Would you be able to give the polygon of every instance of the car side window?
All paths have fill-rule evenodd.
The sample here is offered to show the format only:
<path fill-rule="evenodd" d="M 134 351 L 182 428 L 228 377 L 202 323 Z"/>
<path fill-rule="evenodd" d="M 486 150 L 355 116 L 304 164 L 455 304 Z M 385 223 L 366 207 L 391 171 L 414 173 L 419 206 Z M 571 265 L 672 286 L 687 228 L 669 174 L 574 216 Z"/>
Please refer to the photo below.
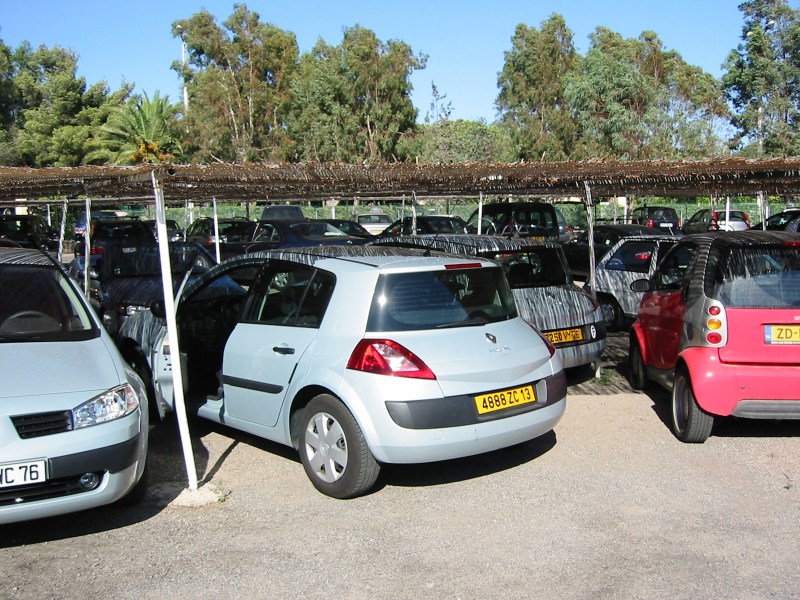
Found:
<path fill-rule="evenodd" d="M 310 266 L 290 263 L 280 263 L 276 262 L 268 269 L 263 278 L 258 283 L 254 293 L 253 300 L 249 305 L 245 317 L 246 321 L 274 325 L 308 327 L 319 327 L 330 299 L 334 284 L 334 277 L 326 272 L 317 270 Z"/>
<path fill-rule="evenodd" d="M 656 271 L 655 280 L 655 289 L 662 291 L 676 291 L 682 289 L 694 254 L 694 246 L 685 245 L 675 249 L 666 255 Z"/>

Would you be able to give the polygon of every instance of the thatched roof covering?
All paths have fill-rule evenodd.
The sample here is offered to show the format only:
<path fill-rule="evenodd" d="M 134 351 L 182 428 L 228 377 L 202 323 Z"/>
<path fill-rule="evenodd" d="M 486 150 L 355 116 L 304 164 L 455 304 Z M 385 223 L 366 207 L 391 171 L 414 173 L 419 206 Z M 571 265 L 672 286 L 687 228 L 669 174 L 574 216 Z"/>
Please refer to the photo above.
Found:
<path fill-rule="evenodd" d="M 633 195 L 648 195 L 674 197 L 755 195 L 759 190 L 771 195 L 800 195 L 800 157 L 749 160 L 737 158 L 674 162 L 652 161 L 623 162 L 597 161 L 551 163 L 469 163 L 436 165 L 392 164 L 362 165 L 318 163 L 302 164 L 250 164 L 99 166 L 36 169 L 0 167 L 0 204 L 10 204 L 23 198 L 33 201 L 49 198 L 147 199 L 153 197 L 151 173 L 155 171 L 162 185 L 166 202 L 226 200 L 246 201 L 375 198 L 397 198 L 414 194 L 419 197 L 442 196 L 517 195 L 547 197 L 583 196 L 588 182 L 593 198 Z"/>

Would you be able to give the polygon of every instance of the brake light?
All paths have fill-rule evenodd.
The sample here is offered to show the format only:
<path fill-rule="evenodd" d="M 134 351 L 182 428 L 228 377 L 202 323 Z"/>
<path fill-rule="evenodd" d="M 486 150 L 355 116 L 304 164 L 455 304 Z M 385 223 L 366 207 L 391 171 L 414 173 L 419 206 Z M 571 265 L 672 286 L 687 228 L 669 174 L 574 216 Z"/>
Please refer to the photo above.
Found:
<path fill-rule="evenodd" d="M 460 264 L 450 264 L 444 266 L 446 270 L 468 269 L 477 268 L 482 268 L 483 265 L 480 263 L 462 263 Z"/>
<path fill-rule="evenodd" d="M 370 373 L 391 376 L 424 379 L 436 379 L 435 375 L 419 357 L 400 344 L 388 339 L 362 339 L 352 352 L 347 364 L 348 369 Z"/>
<path fill-rule="evenodd" d="M 93 255 L 97 255 L 104 254 L 104 247 L 100 247 L 94 246 L 90 249 L 90 254 Z"/>
<path fill-rule="evenodd" d="M 634 256 L 636 260 L 645 261 L 649 260 L 651 256 L 651 252 L 650 251 L 646 251 L 644 252 L 638 253 L 634 255 Z"/>
<path fill-rule="evenodd" d="M 717 304 L 711 304 L 706 311 L 707 315 L 705 321 L 704 327 L 705 339 L 707 343 L 714 345 L 722 344 L 725 340 L 726 336 L 726 326 L 725 313 L 723 307 Z"/>
<path fill-rule="evenodd" d="M 653 219 L 649 219 L 648 222 L 648 227 L 655 227 L 655 222 Z"/>

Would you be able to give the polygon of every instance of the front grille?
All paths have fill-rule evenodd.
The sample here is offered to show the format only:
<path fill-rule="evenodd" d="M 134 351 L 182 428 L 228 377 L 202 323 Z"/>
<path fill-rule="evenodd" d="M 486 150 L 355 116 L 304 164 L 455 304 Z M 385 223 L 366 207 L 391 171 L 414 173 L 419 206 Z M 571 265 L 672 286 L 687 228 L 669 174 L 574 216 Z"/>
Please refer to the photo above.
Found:
<path fill-rule="evenodd" d="M 72 495 L 89 491 L 79 485 L 81 475 L 49 480 L 43 483 L 32 485 L 7 488 L 0 488 L 0 506 L 11 505 Z M 104 472 L 97 472 L 96 474 L 101 482 Z"/>
<path fill-rule="evenodd" d="M 43 413 L 16 416 L 10 417 L 21 439 L 25 439 L 55 434 L 72 430 L 72 424 L 71 411 L 63 411 L 59 412 Z"/>

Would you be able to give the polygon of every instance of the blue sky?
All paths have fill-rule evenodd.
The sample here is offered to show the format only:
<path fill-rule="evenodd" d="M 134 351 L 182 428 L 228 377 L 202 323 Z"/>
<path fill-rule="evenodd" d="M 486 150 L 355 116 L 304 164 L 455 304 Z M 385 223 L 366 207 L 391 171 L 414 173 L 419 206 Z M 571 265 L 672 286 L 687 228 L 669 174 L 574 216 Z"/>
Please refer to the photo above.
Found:
<path fill-rule="evenodd" d="M 517 23 L 537 27 L 553 13 L 563 14 L 579 53 L 586 53 L 589 33 L 602 25 L 628 38 L 650 29 L 656 31 L 667 49 L 677 50 L 687 61 L 718 77 L 727 54 L 739 44 L 743 21 L 737 0 L 671 0 L 663 3 L 644 0 L 563 0 L 559 2 L 535 0 L 351 1 L 298 0 L 281 2 L 253 0 L 244 3 L 265 21 L 296 34 L 301 53 L 310 50 L 320 37 L 333 46 L 341 42 L 343 29 L 357 24 L 373 30 L 381 41 L 396 39 L 408 43 L 414 52 L 428 54 L 427 68 L 412 75 L 413 99 L 422 120 L 430 106 L 432 81 L 453 107 L 451 118 L 494 120 L 498 75 Z M 135 83 L 137 91 L 145 91 L 152 97 L 156 90 L 176 102 L 181 99 L 180 81 L 169 65 L 180 58 L 180 40 L 171 37 L 171 23 L 206 8 L 222 23 L 233 11 L 233 1 L 139 0 L 130 3 L 117 0 L 1 0 L 0 39 L 14 49 L 23 41 L 50 47 L 57 45 L 74 50 L 79 55 L 78 72 L 91 84 L 103 79 L 115 90 L 125 81 Z"/>

